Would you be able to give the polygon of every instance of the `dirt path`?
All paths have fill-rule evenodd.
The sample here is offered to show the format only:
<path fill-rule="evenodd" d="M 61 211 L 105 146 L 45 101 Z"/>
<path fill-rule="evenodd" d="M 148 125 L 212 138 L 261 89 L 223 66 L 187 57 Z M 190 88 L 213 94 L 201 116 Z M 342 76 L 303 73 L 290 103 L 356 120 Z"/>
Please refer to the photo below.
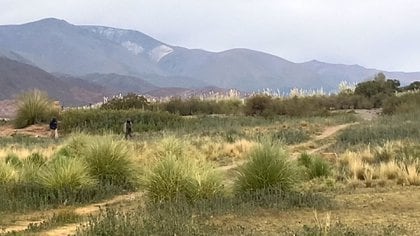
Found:
<path fill-rule="evenodd" d="M 116 196 L 111 199 L 97 203 L 92 204 L 81 207 L 75 208 L 69 207 L 65 208 L 61 208 L 44 211 L 36 211 L 26 214 L 19 215 L 14 223 L 0 228 L 0 233 L 16 231 L 16 232 L 23 231 L 31 224 L 38 224 L 50 218 L 54 215 L 65 209 L 73 210 L 74 213 L 80 216 L 85 216 L 94 215 L 99 213 L 101 208 L 108 206 L 132 201 L 141 197 L 144 194 L 140 192 L 130 193 L 131 194 L 120 195 Z M 82 222 L 75 224 L 69 224 L 52 229 L 48 231 L 42 232 L 42 235 L 67 235 L 72 234 L 76 232 L 76 229 Z"/>

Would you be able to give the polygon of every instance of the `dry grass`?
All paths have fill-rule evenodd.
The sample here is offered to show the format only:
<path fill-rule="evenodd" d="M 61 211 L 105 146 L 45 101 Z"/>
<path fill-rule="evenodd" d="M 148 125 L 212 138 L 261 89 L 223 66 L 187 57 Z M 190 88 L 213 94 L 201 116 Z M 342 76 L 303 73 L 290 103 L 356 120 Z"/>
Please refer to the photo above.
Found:
<path fill-rule="evenodd" d="M 388 162 L 384 162 L 380 163 L 378 168 L 379 170 L 379 177 L 382 179 L 388 179 L 392 180 L 393 179 L 397 179 L 400 175 L 401 177 L 401 169 L 399 165 L 393 160 L 392 160 Z"/>
<path fill-rule="evenodd" d="M 418 165 L 418 163 L 412 163 L 414 164 L 406 165 L 404 166 L 405 172 L 404 171 L 405 178 L 408 183 L 408 184 L 417 186 L 420 185 L 420 174 L 417 167 Z"/>
<path fill-rule="evenodd" d="M 5 147 L 0 149 L 0 159 L 5 157 L 10 154 L 14 154 L 20 158 L 20 159 L 24 159 L 28 156 L 33 153 L 38 153 L 48 158 L 50 157 L 58 150 L 56 146 L 50 146 L 46 148 L 39 148 L 31 149 L 21 148 L 17 148 L 10 146 L 9 147 Z"/>

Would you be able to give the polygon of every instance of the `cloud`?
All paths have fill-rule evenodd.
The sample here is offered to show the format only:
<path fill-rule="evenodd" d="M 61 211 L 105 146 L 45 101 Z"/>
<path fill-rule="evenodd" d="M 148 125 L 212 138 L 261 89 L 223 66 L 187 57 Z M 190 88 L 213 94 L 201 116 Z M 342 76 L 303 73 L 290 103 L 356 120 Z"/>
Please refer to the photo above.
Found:
<path fill-rule="evenodd" d="M 218 51 L 239 47 L 244 47 L 267 52 L 297 62 L 315 59 L 335 63 L 358 64 L 365 66 L 388 70 L 420 71 L 420 31 L 418 26 L 420 7 L 420 2 L 413 0 L 354 0 L 350 1 L 334 0 L 166 0 L 122 0 L 118 1 L 106 0 L 66 0 L 62 1 L 50 0 L 27 1 L 23 0 L 3 0 L 0 12 L 0 24 L 23 23 L 49 17 L 64 19 L 75 24 L 89 24 L 102 25 L 139 30 L 169 44 Z"/>

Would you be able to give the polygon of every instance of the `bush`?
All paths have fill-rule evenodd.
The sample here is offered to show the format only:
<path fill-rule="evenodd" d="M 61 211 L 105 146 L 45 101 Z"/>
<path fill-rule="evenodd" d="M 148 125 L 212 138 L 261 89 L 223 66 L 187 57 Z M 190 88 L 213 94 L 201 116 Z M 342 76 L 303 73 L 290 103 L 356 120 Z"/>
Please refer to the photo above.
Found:
<path fill-rule="evenodd" d="M 139 96 L 133 93 L 128 93 L 127 95 L 122 97 L 123 98 L 114 98 L 101 106 L 102 109 L 122 110 L 135 109 L 140 109 L 145 110 L 143 109 L 148 109 L 149 105 L 149 103 L 147 100 L 144 96 Z"/>
<path fill-rule="evenodd" d="M 115 133 L 123 133 L 123 123 L 129 118 L 133 121 L 133 132 L 150 131 L 157 131 L 172 128 L 176 128 L 183 125 L 184 120 L 180 116 L 162 112 L 156 112 L 137 110 L 112 110 L 90 109 L 88 110 L 71 110 L 67 111 L 62 114 L 62 123 L 60 127 L 66 132 L 77 131 L 82 131 L 95 133 L 99 133 L 105 131 L 111 131 Z"/>
<path fill-rule="evenodd" d="M 5 184 L 14 183 L 17 179 L 18 175 L 17 172 L 12 164 L 1 162 L 0 163 L 0 186 L 1 184 Z"/>
<path fill-rule="evenodd" d="M 244 111 L 245 115 L 258 115 L 267 116 L 272 115 L 272 110 L 270 110 L 272 106 L 273 100 L 270 96 L 264 95 L 256 95 L 247 99 L 245 103 Z"/>
<path fill-rule="evenodd" d="M 14 153 L 10 153 L 6 156 L 5 160 L 6 164 L 7 164 L 14 165 L 12 166 L 18 167 L 22 166 L 22 162 L 18 156 Z"/>
<path fill-rule="evenodd" d="M 77 133 L 72 135 L 64 146 L 58 150 L 57 155 L 61 156 L 72 157 L 81 157 L 83 154 L 85 149 L 88 145 L 91 138 L 87 135 L 82 133 Z"/>
<path fill-rule="evenodd" d="M 38 123 L 48 122 L 51 117 L 58 115 L 58 110 L 54 109 L 54 105 L 50 100 L 45 92 L 41 92 L 40 90 L 34 89 L 23 94 L 18 97 L 18 104 L 17 115 L 15 121 L 15 128 L 22 128 Z"/>
<path fill-rule="evenodd" d="M 91 175 L 90 176 L 88 167 L 85 162 L 79 159 L 64 157 L 66 156 L 58 156 L 50 162 L 44 167 L 40 171 L 38 175 L 38 183 L 45 188 L 55 193 L 65 192 L 69 191 L 71 192 L 76 190 L 89 188 L 93 186 L 95 182 Z"/>
<path fill-rule="evenodd" d="M 100 136 L 92 139 L 86 147 L 83 154 L 82 159 L 86 161 L 90 173 L 93 177 L 98 179 L 104 186 L 109 184 L 119 186 L 123 188 L 131 189 L 135 187 L 137 179 L 136 180 L 135 165 L 131 158 L 130 150 L 126 142 L 113 140 L 111 136 Z"/>
<path fill-rule="evenodd" d="M 44 157 L 41 153 L 37 152 L 33 153 L 31 153 L 25 160 L 25 162 L 29 162 L 32 163 L 37 166 L 41 166 L 45 164 L 47 161 L 46 157 Z"/>
<path fill-rule="evenodd" d="M 278 188 L 284 191 L 288 191 L 291 190 L 299 179 L 299 174 L 294 163 L 288 160 L 287 152 L 281 147 L 268 143 L 264 143 L 253 149 L 250 153 L 248 162 L 239 168 L 238 172 L 238 176 L 235 182 L 236 192 L 242 192 L 253 191 L 261 189 L 274 188 Z"/>
<path fill-rule="evenodd" d="M 312 179 L 320 177 L 328 177 L 331 173 L 331 167 L 327 161 L 318 156 L 312 156 L 306 153 L 303 153 L 298 160 L 298 163 L 306 168 L 306 172 L 308 179 Z"/>
<path fill-rule="evenodd" d="M 213 169 L 209 164 L 204 161 L 197 161 L 193 159 L 188 159 L 184 157 L 178 157 L 170 154 L 159 159 L 154 165 L 145 175 L 143 182 L 149 196 L 154 202 L 171 201 L 176 201 L 185 197 L 188 201 L 194 201 L 200 199 L 207 199 L 217 196 L 223 192 L 223 187 L 220 174 Z"/>
<path fill-rule="evenodd" d="M 282 141 L 286 144 L 289 145 L 301 143 L 309 140 L 310 139 L 310 135 L 306 132 L 300 129 L 283 129 L 273 134 L 273 139 L 276 139 Z"/>

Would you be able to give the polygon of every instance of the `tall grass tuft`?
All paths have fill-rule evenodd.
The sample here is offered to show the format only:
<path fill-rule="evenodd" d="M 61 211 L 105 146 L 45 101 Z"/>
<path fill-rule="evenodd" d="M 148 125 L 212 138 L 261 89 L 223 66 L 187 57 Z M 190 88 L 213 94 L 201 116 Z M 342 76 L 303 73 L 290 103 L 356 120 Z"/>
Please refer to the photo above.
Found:
<path fill-rule="evenodd" d="M 242 192 L 255 191 L 260 189 L 277 188 L 284 191 L 290 191 L 298 181 L 300 177 L 295 164 L 288 159 L 286 151 L 282 147 L 265 141 L 264 143 L 256 147 L 250 151 L 248 162 L 241 166 L 237 172 L 238 176 L 235 182 L 235 187 L 237 192 Z"/>
<path fill-rule="evenodd" d="M 71 191 L 88 188 L 92 186 L 96 182 L 89 173 L 88 167 L 85 162 L 79 159 L 64 157 L 66 156 L 58 156 L 39 171 L 38 178 L 38 183 L 42 186 L 49 190 L 54 192 Z"/>
<path fill-rule="evenodd" d="M 303 153 L 298 160 L 298 163 L 306 168 L 306 172 L 308 179 L 312 179 L 320 177 L 326 177 L 330 176 L 332 171 L 331 168 L 330 164 L 325 160 L 318 156 L 314 156 L 304 153 Z"/>
<path fill-rule="evenodd" d="M 62 147 L 58 150 L 57 155 L 60 155 L 70 157 L 80 157 L 82 156 L 85 149 L 88 145 L 90 139 L 92 138 L 87 135 L 82 133 L 75 133 L 77 134 L 72 134 L 72 135 L 63 147 Z"/>
<path fill-rule="evenodd" d="M 83 157 L 82 159 L 86 161 L 91 175 L 99 180 L 103 185 L 114 185 L 130 189 L 135 187 L 137 180 L 135 169 L 135 165 L 131 157 L 131 153 L 127 143 L 121 140 L 114 140 L 111 136 L 94 137 L 84 149 Z"/>
<path fill-rule="evenodd" d="M 168 156 L 161 157 L 146 173 L 143 180 L 144 187 L 145 187 L 151 200 L 155 202 L 172 201 L 176 201 L 181 198 L 185 198 L 190 201 L 194 201 L 200 199 L 208 199 L 217 196 L 223 192 L 223 188 L 221 175 L 208 163 L 203 160 L 199 161 L 194 159 L 190 159 L 185 157 L 177 157 L 174 155 L 166 155 Z"/>
<path fill-rule="evenodd" d="M 0 162 L 0 184 L 8 184 L 13 183 L 17 180 L 18 174 L 13 165 L 8 163 Z"/>
<path fill-rule="evenodd" d="M 15 121 L 15 128 L 23 128 L 33 124 L 45 122 L 50 119 L 50 117 L 55 113 L 57 116 L 58 112 L 53 109 L 53 104 L 46 93 L 36 89 L 34 89 L 20 95 L 18 99 L 18 106 L 17 115 Z"/>
<path fill-rule="evenodd" d="M 191 172 L 191 164 L 186 161 L 178 159 L 175 155 L 170 155 L 165 157 L 158 161 L 152 169 L 145 174 L 144 179 L 144 186 L 148 192 L 148 196 L 155 202 L 168 201 L 174 200 L 181 195 L 187 195 L 187 189 L 192 185 Z"/>

